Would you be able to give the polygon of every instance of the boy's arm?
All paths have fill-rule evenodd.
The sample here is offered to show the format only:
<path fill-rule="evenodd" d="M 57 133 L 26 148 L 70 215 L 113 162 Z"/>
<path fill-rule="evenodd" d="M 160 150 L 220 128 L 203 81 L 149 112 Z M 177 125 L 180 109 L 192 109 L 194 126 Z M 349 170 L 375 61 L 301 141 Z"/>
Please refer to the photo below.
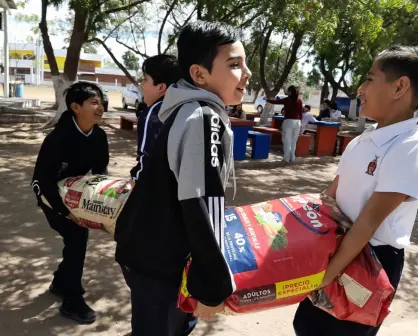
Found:
<path fill-rule="evenodd" d="M 408 198 L 408 195 L 391 192 L 375 192 L 368 201 L 357 219 L 349 231 L 344 238 L 335 255 L 332 257 L 327 269 L 322 285 L 325 286 L 331 283 L 360 252 L 373 236 L 380 225 L 389 214 Z"/>
<path fill-rule="evenodd" d="M 225 128 L 218 115 L 212 114 L 208 108 L 204 107 L 207 113 L 203 114 L 199 108 L 195 113 L 185 121 L 174 124 L 170 132 L 168 152 L 170 165 L 178 181 L 178 196 L 181 206 L 186 230 L 190 244 L 192 261 L 188 276 L 188 289 L 192 296 L 205 305 L 212 307 L 218 306 L 233 293 L 235 286 L 232 275 L 222 252 L 224 240 L 224 179 L 226 172 L 226 166 L 221 141 Z M 181 110 L 177 119 L 181 119 Z M 181 131 L 181 135 L 174 134 Z"/>
<path fill-rule="evenodd" d="M 334 179 L 332 183 L 327 187 L 328 188 L 321 193 L 323 194 L 330 197 L 334 199 L 336 199 L 336 194 L 338 186 L 339 176 L 337 175 Z"/>
<path fill-rule="evenodd" d="M 153 109 L 149 109 L 147 114 L 143 118 L 142 114 L 140 117 L 141 123 L 138 123 L 138 150 L 137 165 L 133 168 L 132 168 L 130 173 L 133 180 L 138 180 L 139 175 L 142 171 L 145 164 L 153 147 L 158 134 L 162 126 L 161 122 L 158 118 L 158 113 L 151 110 Z"/>
<path fill-rule="evenodd" d="M 377 173 L 377 184 L 374 192 L 355 221 L 352 227 L 343 240 L 338 250 L 331 260 L 328 267 L 325 277 L 323 281 L 323 285 L 327 285 L 344 270 L 344 269 L 360 252 L 373 236 L 378 228 L 388 215 L 392 213 L 395 209 L 409 198 L 418 198 L 418 143 L 415 139 L 402 141 L 393 146 L 380 163 L 380 167 Z M 338 174 L 342 173 L 340 166 Z M 355 141 L 354 139 L 349 146 Z"/>
<path fill-rule="evenodd" d="M 46 137 L 39 152 L 35 169 L 34 180 L 32 183 L 32 188 L 38 197 L 44 196 L 54 211 L 66 217 L 70 214 L 70 212 L 63 202 L 59 192 L 58 186 L 56 181 L 59 176 L 59 172 L 61 168 L 61 164 L 58 153 L 59 153 L 59 148 L 57 148 L 55 139 L 50 137 Z"/>

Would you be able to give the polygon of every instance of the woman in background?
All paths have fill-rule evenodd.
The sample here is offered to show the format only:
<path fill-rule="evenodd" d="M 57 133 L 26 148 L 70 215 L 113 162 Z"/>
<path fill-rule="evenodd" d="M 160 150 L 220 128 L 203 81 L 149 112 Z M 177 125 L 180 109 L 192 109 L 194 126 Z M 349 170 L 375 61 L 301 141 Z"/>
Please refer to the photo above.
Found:
<path fill-rule="evenodd" d="M 277 104 L 284 105 L 284 115 L 285 119 L 282 126 L 282 138 L 284 155 L 283 160 L 285 162 L 294 162 L 296 158 L 295 156 L 296 146 L 300 130 L 301 125 L 302 115 L 303 108 L 301 99 L 299 99 L 299 89 L 293 85 L 288 88 L 288 96 L 282 99 L 277 100 L 273 99 L 266 100 L 273 105 Z"/>

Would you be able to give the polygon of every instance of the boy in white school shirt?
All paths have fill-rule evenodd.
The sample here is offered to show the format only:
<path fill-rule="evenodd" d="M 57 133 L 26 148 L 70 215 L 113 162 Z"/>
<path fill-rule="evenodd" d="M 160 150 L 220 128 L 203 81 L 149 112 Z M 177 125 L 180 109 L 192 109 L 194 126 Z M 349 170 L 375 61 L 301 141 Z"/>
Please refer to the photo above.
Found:
<path fill-rule="evenodd" d="M 360 252 L 369 242 L 387 274 L 392 285 L 397 289 L 404 264 L 404 248 L 408 246 L 418 208 L 418 118 L 414 118 L 414 112 L 418 107 L 418 52 L 417 48 L 396 46 L 384 51 L 376 58 L 366 81 L 358 90 L 361 102 L 360 115 L 377 121 L 377 124 L 371 127 L 350 143 L 341 159 L 335 180 L 324 193 L 329 196 L 335 198 L 339 207 L 354 223 L 352 228 L 347 234 L 335 255 L 331 259 L 321 286 L 328 286 Z M 346 321 L 341 321 L 313 306 L 308 299 L 299 304 L 294 321 L 295 335 L 302 336 L 352 335 L 361 336 L 376 335 L 380 327 L 373 327 Z"/>

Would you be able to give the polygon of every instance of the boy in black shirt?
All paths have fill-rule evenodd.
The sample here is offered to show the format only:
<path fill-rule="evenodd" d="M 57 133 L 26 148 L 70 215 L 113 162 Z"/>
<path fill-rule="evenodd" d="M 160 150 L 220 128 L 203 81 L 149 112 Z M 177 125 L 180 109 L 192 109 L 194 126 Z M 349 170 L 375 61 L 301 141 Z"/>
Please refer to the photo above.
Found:
<path fill-rule="evenodd" d="M 158 115 L 160 109 L 166 92 L 170 85 L 175 83 L 180 80 L 181 76 L 179 65 L 175 56 L 162 54 L 147 58 L 142 65 L 142 70 L 144 78 L 141 82 L 141 86 L 146 106 L 138 116 L 137 135 L 138 135 L 137 164 L 131 171 L 131 176 L 133 180 L 137 180 L 143 169 L 145 162 L 148 160 L 156 139 L 162 127 L 162 122 L 159 120 Z"/>
<path fill-rule="evenodd" d="M 68 110 L 63 113 L 54 129 L 45 139 L 41 147 L 36 164 L 32 183 L 32 187 L 37 196 L 38 204 L 43 211 L 51 227 L 63 237 L 64 244 L 63 259 L 54 275 L 55 276 L 49 290 L 54 294 L 62 297 L 63 303 L 60 309 L 61 314 L 80 323 L 93 323 L 96 318 L 96 314 L 85 302 L 83 298 L 84 290 L 81 283 L 88 238 L 88 229 L 78 225 L 79 220 L 72 214 L 64 204 L 58 190 L 57 182 L 65 178 L 84 175 L 91 171 L 94 174 L 104 174 L 109 161 L 108 143 L 106 133 L 97 125 L 101 120 L 104 112 L 103 101 L 103 94 L 100 88 L 94 84 L 83 82 L 77 82 L 66 90 L 66 102 Z M 46 206 L 42 201 L 43 196 L 48 202 L 50 207 Z"/>

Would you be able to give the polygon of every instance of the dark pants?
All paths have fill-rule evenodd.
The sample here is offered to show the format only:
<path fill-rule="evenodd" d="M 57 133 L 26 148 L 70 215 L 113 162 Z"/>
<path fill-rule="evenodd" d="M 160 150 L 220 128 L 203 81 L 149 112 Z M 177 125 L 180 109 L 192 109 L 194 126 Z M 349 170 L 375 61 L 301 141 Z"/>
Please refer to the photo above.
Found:
<path fill-rule="evenodd" d="M 64 247 L 62 253 L 63 259 L 54 274 L 53 285 L 57 287 L 63 294 L 65 300 L 78 299 L 82 294 L 82 279 L 84 263 L 86 253 L 88 238 L 88 229 L 80 226 L 68 219 L 54 212 L 49 208 L 43 205 L 41 206 L 51 227 L 63 237 Z"/>
<path fill-rule="evenodd" d="M 177 308 L 178 285 L 151 279 L 143 275 L 133 272 L 122 266 L 122 270 L 127 284 L 131 290 L 132 320 L 131 318 L 132 330 L 131 336 L 185 336 L 190 334 L 193 330 L 197 323 L 197 318 L 190 314 L 185 313 Z"/>
<path fill-rule="evenodd" d="M 364 325 L 348 321 L 338 320 L 331 315 L 312 305 L 310 299 L 305 299 L 298 307 L 293 323 L 296 335 L 301 336 L 373 336 L 377 335 L 380 326 L 374 327 Z M 404 263 L 404 250 L 396 249 L 390 246 L 386 245 L 384 246 L 372 247 L 387 274 L 390 282 L 396 291 L 399 284 Z"/>

